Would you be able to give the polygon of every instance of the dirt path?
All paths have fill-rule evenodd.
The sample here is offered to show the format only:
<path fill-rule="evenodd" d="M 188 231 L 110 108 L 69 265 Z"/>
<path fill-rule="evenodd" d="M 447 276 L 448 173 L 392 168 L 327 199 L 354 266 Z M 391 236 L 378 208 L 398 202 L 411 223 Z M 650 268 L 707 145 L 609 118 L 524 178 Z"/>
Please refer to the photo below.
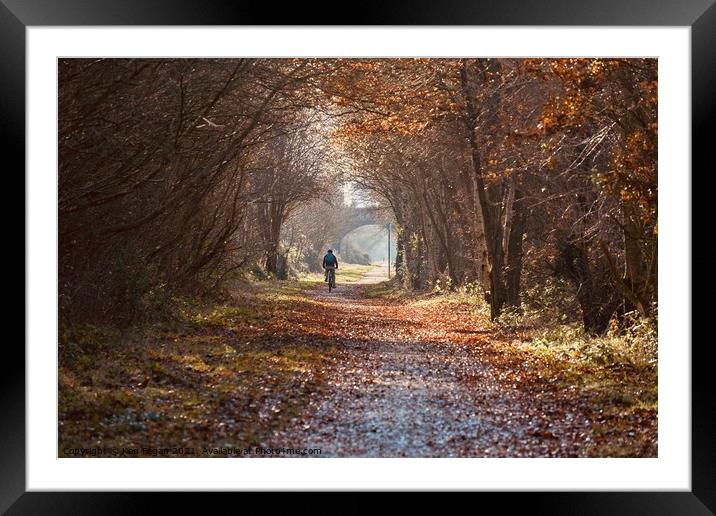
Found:
<path fill-rule="evenodd" d="M 370 285 L 379 283 L 388 280 L 388 268 L 387 264 L 386 264 L 376 266 L 371 269 L 365 274 L 356 282 L 351 285 Z"/>
<path fill-rule="evenodd" d="M 287 428 L 266 442 L 266 446 L 305 448 L 321 448 L 323 457 L 436 457 L 575 456 L 586 455 L 590 445 L 592 432 L 585 401 L 575 400 L 565 409 L 564 395 L 541 387 L 526 392 L 524 385 L 512 384 L 500 368 L 494 367 L 482 343 L 491 337 L 488 330 L 477 326 L 459 310 L 442 314 L 437 320 L 430 312 L 430 307 L 419 304 L 368 298 L 366 292 L 370 285 L 384 280 L 388 274 L 386 268 L 375 268 L 354 284 L 341 283 L 339 274 L 337 290 L 329 294 L 322 284 L 309 292 L 317 310 L 325 310 L 326 331 L 335 341 L 337 356 L 329 370 L 326 387 L 306 399 L 302 416 L 294 419 Z"/>

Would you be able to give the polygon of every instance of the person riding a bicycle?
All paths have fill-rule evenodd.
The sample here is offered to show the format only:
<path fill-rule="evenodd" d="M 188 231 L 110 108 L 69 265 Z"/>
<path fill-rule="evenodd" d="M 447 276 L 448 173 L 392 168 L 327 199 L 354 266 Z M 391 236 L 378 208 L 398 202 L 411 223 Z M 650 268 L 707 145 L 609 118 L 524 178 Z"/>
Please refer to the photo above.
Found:
<path fill-rule="evenodd" d="M 323 256 L 323 263 L 322 265 L 325 272 L 325 276 L 324 281 L 328 283 L 329 277 L 329 273 L 331 270 L 335 271 L 338 267 L 338 262 L 336 257 L 333 253 L 332 249 L 328 249 L 327 253 Z"/>

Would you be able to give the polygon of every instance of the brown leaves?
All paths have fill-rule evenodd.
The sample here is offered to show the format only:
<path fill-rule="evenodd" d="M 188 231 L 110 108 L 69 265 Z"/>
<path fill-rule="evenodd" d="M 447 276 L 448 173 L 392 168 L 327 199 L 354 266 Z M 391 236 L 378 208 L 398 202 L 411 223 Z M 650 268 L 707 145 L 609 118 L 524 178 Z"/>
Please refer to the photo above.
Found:
<path fill-rule="evenodd" d="M 254 294 L 250 297 L 249 306 L 217 307 L 190 318 L 188 328 L 177 332 L 151 333 L 146 339 L 112 343 L 101 353 L 89 353 L 61 358 L 60 407 L 60 449 L 93 446 L 120 448 L 135 445 L 149 449 L 139 452 L 139 456 L 152 456 L 152 450 L 165 447 L 189 446 L 193 448 L 192 456 L 203 456 L 202 447 L 229 443 L 244 446 L 260 441 L 295 415 L 304 395 L 320 386 L 326 362 L 331 356 L 330 348 L 306 337 L 302 330 L 281 317 L 271 317 L 275 310 L 282 311 L 291 306 Z M 168 456 L 184 456 L 182 449 Z"/>
<path fill-rule="evenodd" d="M 299 443 L 322 448 L 327 456 L 653 456 L 656 452 L 656 412 L 646 403 L 656 383 L 643 369 L 591 365 L 525 345 L 530 329 L 500 332 L 468 300 L 455 296 L 367 297 L 370 286 L 344 284 L 329 296 L 322 282 L 306 293 L 288 284 L 278 288 L 265 286 L 243 295 L 241 307 L 213 307 L 201 313 L 211 316 L 211 324 L 192 323 L 180 330 L 150 333 L 146 338 L 112 343 L 97 351 L 62 356 L 60 375 L 60 448 L 90 446 L 134 446 L 147 449 L 138 455 L 151 457 L 159 447 L 175 447 L 164 456 L 178 456 L 193 448 L 192 456 L 207 456 L 202 447 L 284 446 Z"/>

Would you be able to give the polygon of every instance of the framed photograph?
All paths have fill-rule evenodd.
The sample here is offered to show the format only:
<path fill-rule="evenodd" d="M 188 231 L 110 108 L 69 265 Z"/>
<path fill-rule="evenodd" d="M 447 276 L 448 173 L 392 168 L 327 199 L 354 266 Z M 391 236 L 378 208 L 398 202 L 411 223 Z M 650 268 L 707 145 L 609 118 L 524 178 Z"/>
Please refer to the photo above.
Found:
<path fill-rule="evenodd" d="M 535 5 L 519 1 L 364 5 L 349 19 L 339 19 L 328 6 L 278 8 L 237 2 L 108 2 L 0 0 L 0 106 L 5 156 L 25 170 L 25 351 L 15 346 L 3 387 L 5 433 L 0 508 L 10 514 L 109 512 L 121 506 L 140 507 L 153 491 L 469 491 L 492 497 L 515 496 L 531 511 L 559 514 L 713 514 L 716 509 L 711 388 L 706 383 L 706 350 L 691 339 L 691 168 L 705 166 L 705 127 L 714 110 L 716 9 L 710 0 L 648 4 L 634 0 L 579 4 L 556 0 Z"/>

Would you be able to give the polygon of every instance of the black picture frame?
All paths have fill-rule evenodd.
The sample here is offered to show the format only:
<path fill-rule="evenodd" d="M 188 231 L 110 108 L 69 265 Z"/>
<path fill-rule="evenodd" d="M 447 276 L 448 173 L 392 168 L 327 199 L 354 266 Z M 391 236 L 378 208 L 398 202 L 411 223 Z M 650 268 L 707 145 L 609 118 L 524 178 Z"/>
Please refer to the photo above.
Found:
<path fill-rule="evenodd" d="M 272 4 L 267 2 L 175 0 L 0 0 L 0 143 L 5 171 L 18 177 L 25 164 L 25 29 L 30 26 L 110 25 L 422 25 L 681 26 L 691 26 L 692 134 L 692 170 L 707 174 L 707 128 L 714 115 L 716 81 L 716 0 L 608 0 L 576 3 L 572 0 L 544 0 L 532 3 L 522 0 L 475 0 L 366 2 L 338 5 L 321 2 Z M 708 360 L 709 339 L 682 343 L 692 350 L 692 490 L 688 492 L 581 492 L 477 493 L 482 500 L 499 502 L 505 509 L 556 514 L 713 514 L 716 509 L 715 427 L 712 415 L 716 412 Z M 185 510 L 192 507 L 189 493 L 130 493 L 26 492 L 26 463 L 25 412 L 25 354 L 18 341 L 6 340 L 4 349 L 0 435 L 3 451 L 0 461 L 0 510 L 9 514 L 97 514 L 154 511 L 147 502 L 157 498 L 167 513 L 170 505 L 180 504 Z M 213 502 L 235 495 L 213 493 Z M 688 171 L 672 171 L 691 181 Z M 6 222 L 16 219 L 6 214 Z"/>

